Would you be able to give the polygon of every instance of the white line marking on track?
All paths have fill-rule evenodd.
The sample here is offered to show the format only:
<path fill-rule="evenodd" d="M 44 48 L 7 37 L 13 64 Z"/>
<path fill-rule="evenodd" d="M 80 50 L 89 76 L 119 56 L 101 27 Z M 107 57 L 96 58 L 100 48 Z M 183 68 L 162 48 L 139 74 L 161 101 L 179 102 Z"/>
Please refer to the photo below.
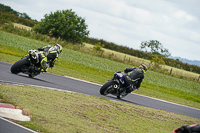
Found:
<path fill-rule="evenodd" d="M 200 109 L 195 108 L 184 105 L 179 104 L 167 101 L 155 98 L 151 97 L 138 94 L 134 93 L 132 93 L 130 94 L 137 95 L 143 97 L 144 97 L 155 100 L 167 103 L 176 105 L 189 108 L 192 109 L 200 111 Z"/>
<path fill-rule="evenodd" d="M 10 123 L 17 126 L 29 131 L 33 133 L 39 133 L 37 132 L 27 128 L 15 123 L 4 118 L 0 117 L 0 119 L 1 119 Z"/>
<path fill-rule="evenodd" d="M 88 81 L 79 79 L 67 76 L 63 76 L 65 77 L 79 81 L 85 82 L 91 84 L 98 85 L 99 86 L 103 86 L 100 84 L 95 83 Z"/>

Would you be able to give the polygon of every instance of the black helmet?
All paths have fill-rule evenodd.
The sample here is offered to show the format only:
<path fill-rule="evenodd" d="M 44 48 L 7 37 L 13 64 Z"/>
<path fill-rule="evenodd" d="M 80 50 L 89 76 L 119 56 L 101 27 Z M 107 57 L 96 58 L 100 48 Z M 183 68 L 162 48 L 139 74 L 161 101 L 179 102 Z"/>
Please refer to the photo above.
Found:
<path fill-rule="evenodd" d="M 139 69 L 142 69 L 145 74 L 147 70 L 147 67 L 143 64 L 142 63 L 139 67 Z"/>

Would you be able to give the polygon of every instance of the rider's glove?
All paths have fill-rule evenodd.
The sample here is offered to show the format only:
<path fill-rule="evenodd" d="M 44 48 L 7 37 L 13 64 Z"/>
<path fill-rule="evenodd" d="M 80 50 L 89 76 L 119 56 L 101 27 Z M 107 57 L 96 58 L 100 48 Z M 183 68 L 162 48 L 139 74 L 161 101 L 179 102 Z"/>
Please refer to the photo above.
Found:
<path fill-rule="evenodd" d="M 125 68 L 124 73 L 128 73 L 127 72 Z"/>

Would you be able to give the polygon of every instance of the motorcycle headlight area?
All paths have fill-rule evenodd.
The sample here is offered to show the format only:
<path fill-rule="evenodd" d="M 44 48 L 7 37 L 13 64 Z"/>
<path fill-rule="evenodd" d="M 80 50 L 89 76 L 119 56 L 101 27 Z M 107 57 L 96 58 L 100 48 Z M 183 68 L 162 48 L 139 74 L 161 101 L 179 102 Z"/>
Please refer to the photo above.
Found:
<path fill-rule="evenodd" d="M 29 50 L 29 55 L 31 56 L 32 60 L 34 63 L 38 63 L 39 62 L 39 58 L 38 51 L 36 50 Z"/>

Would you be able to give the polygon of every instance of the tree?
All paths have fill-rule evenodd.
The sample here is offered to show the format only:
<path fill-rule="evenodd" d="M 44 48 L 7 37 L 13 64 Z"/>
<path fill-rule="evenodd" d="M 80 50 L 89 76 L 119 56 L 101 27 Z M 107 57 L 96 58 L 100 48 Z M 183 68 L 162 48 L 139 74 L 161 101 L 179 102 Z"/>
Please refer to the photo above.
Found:
<path fill-rule="evenodd" d="M 25 13 L 18 13 L 18 16 L 21 17 L 29 19 L 31 19 L 31 17 L 30 17 Z"/>
<path fill-rule="evenodd" d="M 0 11 L 6 12 L 17 15 L 20 17 L 26 18 L 31 20 L 31 18 L 25 13 L 20 13 L 14 10 L 9 6 L 7 6 L 3 4 L 0 3 Z"/>
<path fill-rule="evenodd" d="M 145 49 L 145 52 L 149 52 L 150 49 L 150 53 L 160 55 L 165 55 L 163 56 L 167 57 L 171 55 L 167 49 L 163 48 L 162 44 L 158 41 L 156 40 L 151 40 L 148 42 L 146 41 L 141 43 L 141 47 L 140 45 L 141 50 L 144 49 Z"/>
<path fill-rule="evenodd" d="M 5 5 L 0 3 L 0 11 L 12 13 L 18 15 L 18 12 L 17 12 L 10 7 L 11 6 L 7 6 Z"/>
<path fill-rule="evenodd" d="M 45 18 L 41 20 L 37 26 L 36 24 L 33 28 L 35 31 L 43 34 L 47 34 L 54 37 L 58 38 L 59 37 L 62 39 L 73 42 L 74 43 L 82 43 L 84 38 L 87 36 L 88 36 L 89 32 L 87 29 L 88 26 L 85 23 L 85 19 L 84 19 L 80 17 L 72 11 L 72 9 L 68 10 L 57 11 L 53 13 L 51 12 L 49 15 L 45 14 Z"/>
<path fill-rule="evenodd" d="M 99 42 L 100 43 L 96 43 L 93 48 L 96 52 L 103 52 L 105 50 L 101 50 L 103 49 L 101 48 L 105 46 Z"/>
<path fill-rule="evenodd" d="M 155 68 L 159 68 L 161 64 L 162 65 L 165 65 L 165 62 L 163 56 L 155 55 L 154 55 L 153 59 L 152 57 L 151 63 L 153 63 Z"/>

